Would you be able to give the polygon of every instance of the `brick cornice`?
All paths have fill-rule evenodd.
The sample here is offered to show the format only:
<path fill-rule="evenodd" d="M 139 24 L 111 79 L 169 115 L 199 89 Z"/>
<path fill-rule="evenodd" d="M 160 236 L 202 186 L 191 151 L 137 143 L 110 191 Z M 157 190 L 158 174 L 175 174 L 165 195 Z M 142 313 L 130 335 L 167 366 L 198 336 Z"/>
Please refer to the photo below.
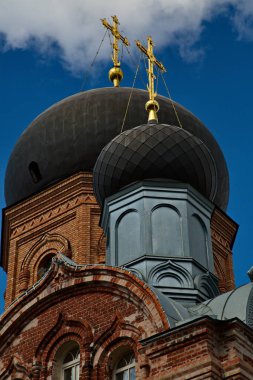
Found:
<path fill-rule="evenodd" d="M 209 316 L 203 316 L 198 318 L 184 323 L 180 325 L 147 338 L 140 341 L 143 346 L 148 346 L 152 347 L 153 343 L 157 344 L 159 340 L 162 344 L 166 342 L 167 349 L 170 349 L 170 345 L 168 343 L 168 339 L 174 339 L 178 338 L 183 344 L 183 341 L 193 339 L 197 336 L 210 334 L 210 337 L 213 336 L 213 332 L 218 330 L 221 331 L 231 330 L 234 337 L 237 336 L 237 331 L 241 331 L 245 332 L 248 338 L 252 341 L 253 339 L 253 330 L 239 319 L 236 317 L 231 319 L 225 320 L 219 320 L 212 318 Z"/>
<path fill-rule="evenodd" d="M 81 194 L 86 195 L 90 195 L 90 200 L 92 203 L 95 201 L 95 197 L 93 196 L 92 177 L 92 173 L 83 172 L 74 175 L 44 190 L 13 206 L 4 209 L 4 214 L 12 223 L 16 223 L 21 224 L 25 220 L 29 219 L 37 215 L 38 211 L 45 213 L 47 210 L 51 210 L 52 206 L 56 207 L 65 202 L 69 200 L 69 195 L 71 194 L 73 198 Z"/>

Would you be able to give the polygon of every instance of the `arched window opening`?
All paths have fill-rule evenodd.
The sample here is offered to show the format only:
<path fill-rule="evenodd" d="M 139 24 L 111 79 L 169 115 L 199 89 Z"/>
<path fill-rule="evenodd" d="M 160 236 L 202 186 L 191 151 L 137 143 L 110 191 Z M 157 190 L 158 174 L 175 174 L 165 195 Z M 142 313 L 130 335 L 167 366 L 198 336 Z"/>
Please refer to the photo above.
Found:
<path fill-rule="evenodd" d="M 74 347 L 73 349 L 66 354 L 64 360 L 63 359 L 62 372 L 62 379 L 65 380 L 75 380 L 79 379 L 79 374 L 80 356 L 80 352 L 79 347 Z"/>
<path fill-rule="evenodd" d="M 42 178 L 38 164 L 36 162 L 32 161 L 29 165 L 29 171 L 32 178 L 32 180 L 35 184 L 39 182 Z"/>
<path fill-rule="evenodd" d="M 129 351 L 123 350 L 120 357 L 119 358 L 115 363 L 113 370 L 113 380 L 135 380 L 136 378 L 135 363 L 135 356 L 133 350 Z"/>
<path fill-rule="evenodd" d="M 79 380 L 80 360 L 80 349 L 77 343 L 73 341 L 70 341 L 63 344 L 58 350 L 55 357 L 55 365 L 53 373 L 53 380 Z"/>
<path fill-rule="evenodd" d="M 44 274 L 48 271 L 50 267 L 52 262 L 52 258 L 54 257 L 54 254 L 51 253 L 51 254 L 46 255 L 41 261 L 38 267 L 37 276 L 37 280 L 38 280 L 43 277 Z"/>

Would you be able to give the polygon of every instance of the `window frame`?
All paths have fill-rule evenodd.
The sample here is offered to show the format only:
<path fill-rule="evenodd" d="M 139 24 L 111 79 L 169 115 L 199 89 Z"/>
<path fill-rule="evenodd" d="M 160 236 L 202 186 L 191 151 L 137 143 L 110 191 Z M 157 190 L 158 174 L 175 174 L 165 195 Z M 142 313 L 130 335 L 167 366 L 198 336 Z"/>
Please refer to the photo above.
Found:
<path fill-rule="evenodd" d="M 79 379 L 80 361 L 80 348 L 78 347 L 77 355 L 76 356 L 73 360 L 69 361 L 66 363 L 64 363 L 64 361 L 69 354 L 76 348 L 74 347 L 65 353 L 65 357 L 63 358 L 61 372 L 62 377 L 64 380 L 65 371 L 68 369 L 73 368 L 74 370 L 74 380 L 78 380 Z M 71 372 L 71 378 L 72 376 L 72 370 Z"/>
<path fill-rule="evenodd" d="M 53 380 L 64 379 L 64 375 L 67 369 L 74 368 L 74 380 L 79 380 L 80 376 L 80 357 L 81 359 L 80 351 L 80 347 L 78 343 L 74 341 L 70 340 L 72 341 L 65 342 L 57 351 L 55 359 L 55 370 L 54 374 L 52 378 Z M 73 355 L 71 356 L 75 358 L 65 363 L 64 362 L 67 356 L 74 351 L 75 349 L 76 351 L 75 355 L 71 354 Z"/>
<path fill-rule="evenodd" d="M 118 368 L 117 367 L 119 363 L 128 353 L 124 353 L 117 361 L 114 367 L 113 372 L 113 380 L 117 380 L 117 375 L 121 373 L 123 373 L 127 371 L 128 379 L 126 380 L 130 380 L 130 371 L 133 367 L 135 370 L 136 366 L 135 355 L 133 351 L 130 359 L 128 364 L 122 367 Z M 136 377 L 136 370 L 135 372 L 135 379 Z"/>

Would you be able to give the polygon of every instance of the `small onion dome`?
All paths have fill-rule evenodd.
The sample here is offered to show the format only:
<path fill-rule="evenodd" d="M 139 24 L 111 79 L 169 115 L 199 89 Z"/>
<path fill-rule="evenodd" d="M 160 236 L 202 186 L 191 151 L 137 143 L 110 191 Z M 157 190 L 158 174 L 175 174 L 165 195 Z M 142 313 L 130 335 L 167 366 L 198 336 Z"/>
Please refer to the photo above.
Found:
<path fill-rule="evenodd" d="M 133 182 L 146 179 L 157 178 L 183 182 L 191 185 L 202 194 L 213 202 L 220 189 L 220 185 L 217 176 L 216 163 L 207 147 L 201 140 L 182 128 L 165 124 L 146 124 L 123 132 L 116 137 L 102 149 L 94 168 L 94 189 L 96 197 L 99 203 L 103 205 L 105 198 L 117 192 L 123 187 Z"/>

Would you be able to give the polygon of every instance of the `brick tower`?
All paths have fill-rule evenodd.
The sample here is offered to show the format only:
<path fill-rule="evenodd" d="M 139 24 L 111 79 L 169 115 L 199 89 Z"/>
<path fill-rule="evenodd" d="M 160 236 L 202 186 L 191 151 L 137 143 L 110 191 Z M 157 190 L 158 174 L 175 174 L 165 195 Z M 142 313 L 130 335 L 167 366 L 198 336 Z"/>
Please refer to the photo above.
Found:
<path fill-rule="evenodd" d="M 147 99 L 147 91 L 117 87 L 92 90 L 74 95 L 54 105 L 36 118 L 20 137 L 9 160 L 5 180 L 6 207 L 3 211 L 3 227 L 1 264 L 8 276 L 5 298 L 5 311 L 0 319 L 0 379 L 65 379 L 83 380 L 98 379 L 253 379 L 252 326 L 253 287 L 252 282 L 235 290 L 232 263 L 232 249 L 238 226 L 226 213 L 229 189 L 228 172 L 222 152 L 212 135 L 195 116 L 177 103 L 173 104 L 164 97 L 157 97 L 160 105 L 159 122 L 151 120 L 146 125 L 145 103 Z M 124 130 L 121 134 L 120 129 L 131 93 L 131 100 Z M 178 126 L 175 107 L 183 127 Z"/>

